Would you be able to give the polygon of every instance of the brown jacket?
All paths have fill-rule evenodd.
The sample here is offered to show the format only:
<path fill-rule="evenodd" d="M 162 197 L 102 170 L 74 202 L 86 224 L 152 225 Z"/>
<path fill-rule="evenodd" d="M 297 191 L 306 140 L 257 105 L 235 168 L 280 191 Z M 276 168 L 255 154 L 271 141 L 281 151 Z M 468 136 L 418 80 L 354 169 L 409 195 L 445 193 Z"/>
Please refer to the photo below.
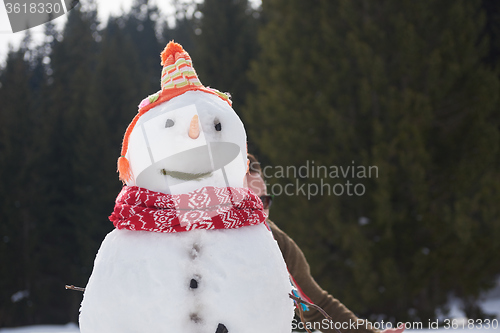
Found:
<path fill-rule="evenodd" d="M 302 290 L 312 301 L 315 304 L 319 306 L 329 314 L 333 320 L 331 323 L 318 311 L 312 308 L 304 313 L 305 320 L 315 326 L 309 326 L 325 333 L 337 333 L 335 326 L 341 333 L 373 333 L 378 331 L 371 328 L 370 323 L 357 317 L 339 301 L 330 295 L 319 286 L 311 275 L 310 268 L 302 251 L 294 241 L 271 221 L 267 220 L 271 229 L 272 233 L 278 244 L 288 268 L 289 272 Z"/>

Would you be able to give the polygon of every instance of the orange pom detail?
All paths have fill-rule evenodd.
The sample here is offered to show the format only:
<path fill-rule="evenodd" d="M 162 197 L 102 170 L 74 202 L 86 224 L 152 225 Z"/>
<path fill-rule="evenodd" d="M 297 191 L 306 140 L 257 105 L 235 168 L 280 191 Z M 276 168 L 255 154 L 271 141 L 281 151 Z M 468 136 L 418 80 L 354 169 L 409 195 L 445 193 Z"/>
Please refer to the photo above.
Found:
<path fill-rule="evenodd" d="M 166 62 L 167 64 L 167 60 L 171 55 L 175 60 L 175 54 L 178 53 L 183 53 L 185 52 L 183 48 L 180 44 L 173 42 L 175 41 L 170 41 L 165 48 L 161 54 L 161 60 L 162 58 L 161 65 L 164 66 Z"/>
<path fill-rule="evenodd" d="M 129 162 L 124 156 L 119 157 L 119 158 L 117 163 L 119 175 L 119 179 L 123 182 L 125 183 L 131 181 L 133 177 L 132 174 L 130 167 Z"/>

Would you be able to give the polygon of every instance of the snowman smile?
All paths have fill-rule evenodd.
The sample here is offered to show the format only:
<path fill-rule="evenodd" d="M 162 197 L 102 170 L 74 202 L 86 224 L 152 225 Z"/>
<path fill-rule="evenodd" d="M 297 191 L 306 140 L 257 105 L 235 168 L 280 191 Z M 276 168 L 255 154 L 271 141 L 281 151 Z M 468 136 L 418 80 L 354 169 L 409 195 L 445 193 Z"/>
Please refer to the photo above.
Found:
<path fill-rule="evenodd" d="M 160 173 L 165 176 L 170 176 L 174 178 L 187 181 L 206 178 L 212 175 L 212 172 L 198 173 L 189 173 L 177 171 L 170 171 L 163 168 L 163 169 L 160 170 Z"/>

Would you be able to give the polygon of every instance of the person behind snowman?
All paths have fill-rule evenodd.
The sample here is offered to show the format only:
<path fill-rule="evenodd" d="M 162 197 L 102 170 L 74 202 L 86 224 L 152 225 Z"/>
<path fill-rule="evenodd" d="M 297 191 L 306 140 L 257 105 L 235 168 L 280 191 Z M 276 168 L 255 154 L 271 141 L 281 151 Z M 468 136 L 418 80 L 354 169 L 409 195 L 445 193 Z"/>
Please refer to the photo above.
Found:
<path fill-rule="evenodd" d="M 357 329 L 341 329 L 342 333 L 373 333 L 377 332 L 368 321 L 359 318 L 343 304 L 337 299 L 321 288 L 311 275 L 310 268 L 303 252 L 291 237 L 290 237 L 268 218 L 266 221 L 269 226 L 273 235 L 276 240 L 281 251 L 291 276 L 303 299 L 319 306 L 328 313 L 339 327 L 352 327 L 349 323 L 356 323 Z M 248 187 L 258 195 L 263 202 L 264 210 L 269 218 L 269 210 L 272 204 L 273 196 L 267 194 L 266 185 L 263 178 L 260 163 L 254 155 L 248 153 L 249 166 L 247 177 L 247 181 Z M 329 324 L 324 326 L 325 318 L 318 310 L 312 308 L 304 312 L 304 319 L 314 327 L 321 326 L 321 331 L 325 333 L 339 333 Z M 382 333 L 400 333 L 404 331 L 404 328 L 385 329 Z"/>

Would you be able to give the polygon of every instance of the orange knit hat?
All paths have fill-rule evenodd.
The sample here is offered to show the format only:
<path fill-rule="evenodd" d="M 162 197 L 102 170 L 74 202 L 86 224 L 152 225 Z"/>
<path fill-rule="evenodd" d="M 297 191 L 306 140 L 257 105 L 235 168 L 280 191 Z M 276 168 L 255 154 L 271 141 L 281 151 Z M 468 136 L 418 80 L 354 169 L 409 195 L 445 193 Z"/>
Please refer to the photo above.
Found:
<path fill-rule="evenodd" d="M 129 162 L 125 156 L 128 149 L 128 143 L 130 135 L 135 125 L 141 116 L 151 109 L 160 104 L 168 101 L 188 91 L 201 91 L 215 95 L 227 102 L 231 106 L 232 104 L 229 96 L 214 89 L 202 85 L 192 65 L 192 61 L 188 53 L 183 49 L 181 45 L 171 41 L 167 45 L 161 54 L 161 64 L 163 68 L 161 76 L 161 90 L 156 93 L 145 98 L 139 105 L 139 111 L 126 130 L 122 145 L 121 155 L 118 160 L 118 166 L 119 178 L 124 182 L 131 181 L 133 177 Z"/>

